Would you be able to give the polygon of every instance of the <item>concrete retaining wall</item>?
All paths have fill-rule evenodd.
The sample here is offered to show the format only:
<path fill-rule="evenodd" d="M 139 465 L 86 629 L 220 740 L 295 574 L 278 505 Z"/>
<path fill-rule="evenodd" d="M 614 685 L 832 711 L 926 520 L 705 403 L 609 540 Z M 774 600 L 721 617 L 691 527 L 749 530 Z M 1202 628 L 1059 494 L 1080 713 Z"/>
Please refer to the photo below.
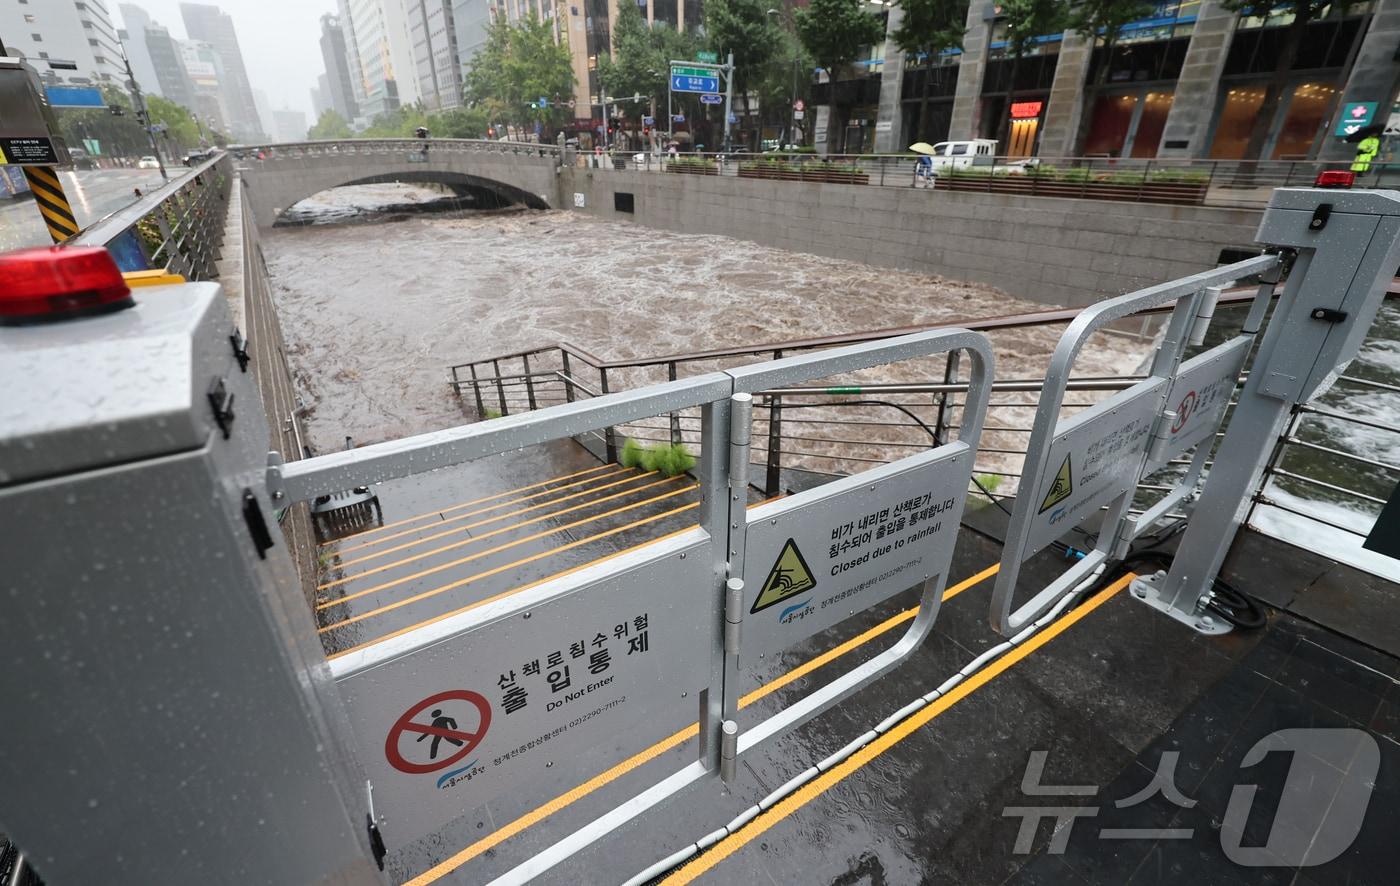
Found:
<path fill-rule="evenodd" d="M 1076 306 L 1215 266 L 1222 247 L 1250 247 L 1262 213 L 1258 210 L 1209 208 L 745 179 L 730 177 L 568 168 L 560 178 L 562 204 L 605 219 L 628 221 L 677 232 L 722 234 L 773 247 L 991 284 L 1015 296 L 1047 304 Z M 615 192 L 633 193 L 635 214 L 614 211 Z M 575 194 L 583 194 L 584 207 L 577 209 Z"/>

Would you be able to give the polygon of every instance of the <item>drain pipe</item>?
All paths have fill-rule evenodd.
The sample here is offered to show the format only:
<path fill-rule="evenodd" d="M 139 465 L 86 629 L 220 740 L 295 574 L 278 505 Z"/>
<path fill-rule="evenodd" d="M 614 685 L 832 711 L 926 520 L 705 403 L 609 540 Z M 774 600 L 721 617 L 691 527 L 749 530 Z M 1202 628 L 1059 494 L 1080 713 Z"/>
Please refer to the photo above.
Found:
<path fill-rule="evenodd" d="M 840 749 L 779 787 L 721 827 L 655 863 L 626 881 L 622 886 L 642 886 L 740 830 L 760 814 L 792 794 L 818 775 L 831 769 L 848 759 L 859 750 L 915 713 L 944 695 L 1011 649 L 1022 644 L 1052 622 L 1087 590 L 1095 586 L 1107 569 L 1102 564 L 1072 592 L 1064 597 L 1049 611 L 1012 637 L 980 654 L 934 690 L 913 700 Z"/>

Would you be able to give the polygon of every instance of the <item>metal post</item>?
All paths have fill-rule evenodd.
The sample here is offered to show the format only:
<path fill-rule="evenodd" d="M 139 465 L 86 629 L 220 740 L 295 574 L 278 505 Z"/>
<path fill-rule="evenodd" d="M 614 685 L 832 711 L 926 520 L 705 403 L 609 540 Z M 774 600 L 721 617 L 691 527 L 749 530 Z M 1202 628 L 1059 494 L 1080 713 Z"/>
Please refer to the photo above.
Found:
<path fill-rule="evenodd" d="M 485 410 L 480 386 L 477 375 L 475 364 L 470 364 L 469 368 L 472 379 L 472 385 L 478 417 L 479 418 L 485 418 Z"/>
<path fill-rule="evenodd" d="M 533 383 L 533 378 L 530 365 L 529 355 L 522 355 L 522 360 L 527 392 L 527 400 L 530 410 L 534 410 L 538 408 Z"/>
<path fill-rule="evenodd" d="M 565 394 L 566 402 L 573 402 L 574 398 L 573 381 L 570 366 L 569 353 L 566 351 L 561 351 L 565 390 Z"/>
<path fill-rule="evenodd" d="M 1266 330 L 1201 497 L 1188 524 L 1170 572 L 1135 583 L 1135 595 L 1179 620 L 1203 630 L 1211 626 L 1204 610 L 1219 571 L 1296 405 L 1324 389 L 1355 355 L 1377 311 L 1400 256 L 1400 198 L 1386 191 L 1277 190 L 1261 223 L 1259 240 L 1300 250 L 1291 275 Z"/>
<path fill-rule="evenodd" d="M 611 463 L 618 460 L 617 452 L 616 433 L 615 427 L 610 424 L 604 429 L 605 455 L 605 461 Z M 599 370 L 600 378 L 600 393 L 605 396 L 609 393 L 608 377 L 606 368 L 600 366 Z"/>
<path fill-rule="evenodd" d="M 669 412 L 671 443 L 678 446 L 682 441 L 681 427 L 679 414 L 676 410 Z M 668 381 L 674 381 L 677 379 L 677 366 L 675 361 L 668 361 Z"/>
<path fill-rule="evenodd" d="M 731 396 L 728 456 L 728 560 L 729 566 L 725 598 L 725 669 L 723 715 L 726 719 L 735 718 L 738 708 L 740 635 L 744 611 L 744 569 L 752 415 L 752 394 L 739 393 Z"/>
<path fill-rule="evenodd" d="M 732 105 L 734 70 L 734 55 L 730 51 L 727 56 L 727 62 L 723 69 L 726 73 L 726 87 L 724 133 L 724 151 L 732 150 L 731 139 L 730 122 L 732 115 Z"/>
<path fill-rule="evenodd" d="M 56 166 L 22 166 L 23 171 L 52 240 L 56 243 L 60 243 L 78 234 L 80 230 L 57 173 Z"/>
<path fill-rule="evenodd" d="M 123 45 L 122 52 L 126 75 L 128 79 L 127 84 L 135 100 L 136 108 L 148 137 L 152 149 L 157 161 L 159 170 L 164 181 L 168 181 L 169 177 L 164 164 L 149 115 L 139 86 L 133 73 Z"/>
<path fill-rule="evenodd" d="M 950 411 L 948 404 L 951 390 L 944 390 L 940 396 L 937 411 L 935 429 L 935 445 L 941 445 L 948 441 L 948 433 L 951 429 Z M 959 370 L 959 363 L 960 351 L 949 351 L 945 362 L 944 385 L 952 385 L 957 381 Z"/>
<path fill-rule="evenodd" d="M 499 364 L 499 360 L 493 360 L 492 363 L 501 415 L 508 415 L 509 411 L 507 403 Z"/>

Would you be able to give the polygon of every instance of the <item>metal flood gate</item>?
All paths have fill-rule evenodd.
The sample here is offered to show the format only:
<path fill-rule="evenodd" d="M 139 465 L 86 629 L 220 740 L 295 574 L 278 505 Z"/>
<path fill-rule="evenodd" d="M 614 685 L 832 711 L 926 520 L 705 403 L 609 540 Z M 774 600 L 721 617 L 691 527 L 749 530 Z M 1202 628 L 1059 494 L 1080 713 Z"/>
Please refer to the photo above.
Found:
<path fill-rule="evenodd" d="M 991 604 L 991 626 L 1008 637 L 1129 554 L 1130 544 L 1173 510 L 1192 503 L 1249 352 L 1268 312 L 1274 289 L 1290 261 L 1293 267 L 1198 503 L 1190 514 L 1170 574 L 1135 581 L 1132 595 L 1205 634 L 1226 633 L 1231 625 L 1206 613 L 1214 581 L 1292 408 L 1325 389 L 1357 352 L 1400 261 L 1400 200 L 1394 192 L 1279 189 L 1264 214 L 1257 239 L 1274 252 L 1100 302 L 1080 313 L 1064 332 L 1053 355 L 1039 402 Z M 1065 420 L 1059 414 L 1074 360 L 1093 332 L 1137 312 L 1175 303 L 1145 380 Z M 1015 588 L 1022 563 L 1050 544 L 1069 542 L 1086 521 L 1102 516 L 1092 547 L 1071 569 L 1020 603 Z M 1183 362 L 1186 347 L 1202 345 L 1222 288 L 1253 274 L 1262 279 L 1239 335 Z M 1195 448 L 1185 471 L 1163 498 L 1137 516 L 1129 514 L 1137 487 L 1145 478 Z"/>
<path fill-rule="evenodd" d="M 616 749 L 619 760 L 641 748 L 634 729 L 685 699 L 695 702 L 701 731 L 696 762 L 649 792 L 649 800 L 619 807 L 597 826 L 535 857 L 522 879 L 547 868 L 643 810 L 698 779 L 719 774 L 728 779 L 740 754 L 825 710 L 909 657 L 929 631 L 942 597 L 990 390 L 994 359 L 984 335 L 946 329 L 840 348 L 683 380 L 286 464 L 273 460 L 266 479 L 274 500 L 289 503 L 698 406 L 701 410 L 701 514 L 699 525 L 477 607 L 336 657 L 330 662 L 386 841 L 398 846 L 425 835 L 509 790 L 529 797 L 571 787 L 563 762 L 601 743 Z M 873 470 L 748 510 L 748 447 L 752 392 L 957 350 L 969 356 L 971 382 L 959 439 Z M 739 736 L 736 723 L 738 671 L 911 587 L 922 585 L 921 609 L 904 639 L 887 652 Z"/>

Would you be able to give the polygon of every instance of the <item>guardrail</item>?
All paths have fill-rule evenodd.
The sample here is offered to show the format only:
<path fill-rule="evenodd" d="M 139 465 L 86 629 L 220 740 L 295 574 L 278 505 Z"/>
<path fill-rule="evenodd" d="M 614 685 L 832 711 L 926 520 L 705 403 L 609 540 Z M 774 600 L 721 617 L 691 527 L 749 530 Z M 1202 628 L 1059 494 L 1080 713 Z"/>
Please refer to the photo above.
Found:
<path fill-rule="evenodd" d="M 393 152 L 400 153 L 405 149 L 427 149 L 431 152 L 461 154 L 497 154 L 517 156 L 557 157 L 562 150 L 556 145 L 543 143 L 515 142 L 470 139 L 418 138 L 378 138 L 360 139 L 324 140 L 240 146 L 234 153 L 236 158 L 245 162 L 276 158 L 339 156 Z"/>
<path fill-rule="evenodd" d="M 216 266 L 223 240 L 232 174 L 231 157 L 222 153 L 119 210 L 90 225 L 72 241 L 77 244 L 104 246 L 122 258 L 138 250 L 149 267 L 183 275 L 190 280 L 206 280 L 217 276 Z"/>
<path fill-rule="evenodd" d="M 717 175 L 751 179 L 975 192 L 1135 202 L 1236 207 L 1264 207 L 1276 187 L 1311 187 L 1319 172 L 1350 169 L 1351 161 L 1164 159 L 1089 157 L 976 157 L 976 165 L 957 165 L 974 158 L 933 158 L 933 169 L 921 168 L 919 155 L 868 155 L 771 152 L 763 154 L 698 152 L 673 155 L 651 151 L 614 151 L 609 154 L 579 154 L 578 165 L 674 174 Z M 1373 163 L 1369 171 L 1357 175 L 1356 188 L 1393 187 L 1400 183 L 1400 166 Z"/>

